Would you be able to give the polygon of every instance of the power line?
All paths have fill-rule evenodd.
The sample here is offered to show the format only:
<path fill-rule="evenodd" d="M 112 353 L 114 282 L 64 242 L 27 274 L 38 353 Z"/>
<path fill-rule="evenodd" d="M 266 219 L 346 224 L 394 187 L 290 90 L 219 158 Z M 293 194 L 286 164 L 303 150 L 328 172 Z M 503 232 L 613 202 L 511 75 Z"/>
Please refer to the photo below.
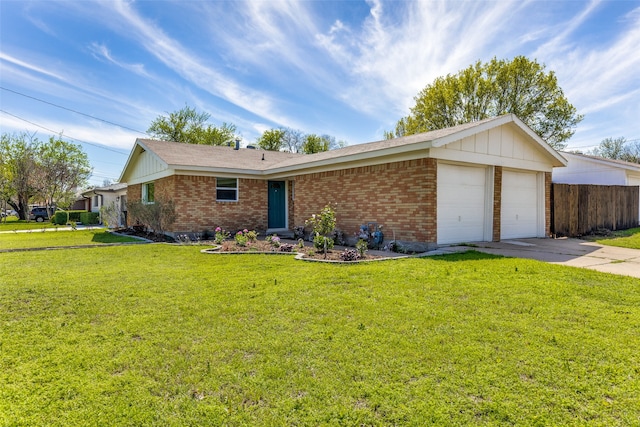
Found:
<path fill-rule="evenodd" d="M 112 125 L 146 135 L 146 132 L 144 132 L 100 118 L 66 107 L 35 97 L 26 94 L 10 89 L 0 86 L 0 89 L 31 99 L 62 109 L 90 118 Z"/>
<path fill-rule="evenodd" d="M 92 143 L 75 138 L 68 135 L 64 135 L 65 138 L 96 147 L 102 149 L 114 152 L 115 153 L 123 155 L 129 155 L 127 153 L 110 148 L 103 145 L 97 144 Z M 0 112 L 8 115 L 42 129 L 46 130 L 55 134 L 60 134 L 60 132 L 53 130 L 13 114 L 1 109 L 0 108 Z"/>

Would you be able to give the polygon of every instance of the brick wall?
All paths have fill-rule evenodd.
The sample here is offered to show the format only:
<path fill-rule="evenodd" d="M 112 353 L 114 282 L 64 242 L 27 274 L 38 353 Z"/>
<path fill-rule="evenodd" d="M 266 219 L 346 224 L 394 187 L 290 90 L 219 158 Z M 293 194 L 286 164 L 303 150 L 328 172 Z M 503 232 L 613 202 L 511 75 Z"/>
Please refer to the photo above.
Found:
<path fill-rule="evenodd" d="M 383 227 L 385 238 L 417 242 L 435 243 L 437 239 L 436 212 L 437 162 L 434 158 L 407 161 L 296 176 L 295 185 L 294 225 L 303 225 L 305 220 L 318 213 L 327 204 L 332 204 L 336 212 L 337 225 L 348 237 L 358 231 L 360 225 L 369 222 L 376 222 Z"/>
<path fill-rule="evenodd" d="M 544 195 L 545 203 L 545 236 L 551 236 L 551 198 L 552 176 L 552 172 L 545 172 L 544 180 L 545 190 L 545 197 Z"/>
<path fill-rule="evenodd" d="M 212 231 L 219 226 L 229 231 L 234 231 L 245 228 L 263 231 L 267 229 L 267 181 L 254 179 L 238 179 L 238 201 L 234 202 L 230 201 L 220 202 L 216 201 L 216 182 L 214 177 L 190 176 L 175 175 L 154 181 L 156 200 L 163 200 L 172 199 L 176 208 L 176 222 L 166 231 L 175 232 L 195 232 Z M 141 200 L 141 185 L 130 185 L 128 189 L 128 200 Z"/>
<path fill-rule="evenodd" d="M 494 184 L 493 207 L 493 224 L 492 241 L 500 241 L 501 233 L 501 207 L 502 185 L 502 166 L 494 166 Z"/>

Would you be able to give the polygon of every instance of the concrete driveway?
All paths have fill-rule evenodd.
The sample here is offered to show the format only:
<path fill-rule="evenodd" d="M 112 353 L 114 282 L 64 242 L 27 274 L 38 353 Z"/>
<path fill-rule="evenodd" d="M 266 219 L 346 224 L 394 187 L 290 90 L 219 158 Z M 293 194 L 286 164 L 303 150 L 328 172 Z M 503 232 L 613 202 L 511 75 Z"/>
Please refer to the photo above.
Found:
<path fill-rule="evenodd" d="M 640 278 L 640 250 L 606 246 L 578 239 L 567 238 L 551 239 L 533 239 L 506 240 L 499 242 L 481 242 L 468 247 L 463 246 L 439 248 L 444 251 L 458 252 L 462 249 L 471 249 L 493 254 L 513 257 L 534 259 L 551 263 L 596 270 L 598 271 Z"/>

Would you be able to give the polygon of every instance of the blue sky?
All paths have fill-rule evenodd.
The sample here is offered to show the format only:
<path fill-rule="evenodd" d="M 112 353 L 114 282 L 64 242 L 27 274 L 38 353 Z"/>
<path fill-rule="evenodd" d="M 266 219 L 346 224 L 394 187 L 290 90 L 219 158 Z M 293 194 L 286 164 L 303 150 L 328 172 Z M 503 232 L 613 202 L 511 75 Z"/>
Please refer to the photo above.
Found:
<path fill-rule="evenodd" d="M 57 134 L 84 147 L 95 170 L 90 184 L 101 185 L 104 179 L 117 179 L 136 138 L 142 137 L 154 117 L 189 106 L 211 114 L 211 124 L 234 123 L 246 144 L 254 142 L 264 130 L 284 126 L 310 133 L 329 134 L 353 144 L 380 140 L 413 105 L 415 95 L 438 76 L 453 74 L 478 60 L 509 59 L 520 54 L 536 60 L 555 72 L 568 100 L 585 116 L 568 148 L 587 151 L 609 136 L 640 140 L 640 1 L 274 1 L 56 1 L 2 0 L 0 4 L 0 117 L 0 132 L 35 132 L 41 140 Z"/>

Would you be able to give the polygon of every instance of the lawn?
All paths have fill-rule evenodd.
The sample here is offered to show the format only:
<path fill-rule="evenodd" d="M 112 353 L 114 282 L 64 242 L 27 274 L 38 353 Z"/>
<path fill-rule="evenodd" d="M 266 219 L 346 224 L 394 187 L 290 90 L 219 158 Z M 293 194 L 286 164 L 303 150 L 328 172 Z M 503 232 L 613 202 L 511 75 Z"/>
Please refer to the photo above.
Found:
<path fill-rule="evenodd" d="M 90 245 L 100 245 L 111 243 L 140 242 L 140 240 L 131 237 L 112 234 L 104 229 L 95 229 L 91 230 L 83 230 L 39 231 L 8 233 L 0 233 L 0 250 L 7 249 L 51 248 L 54 247 L 75 246 Z"/>
<path fill-rule="evenodd" d="M 640 249 L 640 227 L 626 230 L 617 231 L 613 232 L 613 237 L 608 238 L 604 238 L 596 240 L 599 244 L 635 249 Z"/>
<path fill-rule="evenodd" d="M 510 425 L 617 426 L 638 425 L 640 412 L 640 280 L 520 259 L 497 258 L 476 252 L 430 259 L 409 259 L 354 265 L 330 265 L 297 261 L 286 255 L 203 255 L 197 246 L 160 245 L 109 246 L 74 250 L 71 263 L 68 250 L 0 253 L 0 425 L 22 426 L 113 425 L 268 425 Z"/>
<path fill-rule="evenodd" d="M 14 216 L 10 216 L 0 222 L 0 232 L 4 231 L 27 230 L 40 230 L 48 228 L 62 227 L 54 224 L 49 221 L 42 222 L 21 220 Z"/>

